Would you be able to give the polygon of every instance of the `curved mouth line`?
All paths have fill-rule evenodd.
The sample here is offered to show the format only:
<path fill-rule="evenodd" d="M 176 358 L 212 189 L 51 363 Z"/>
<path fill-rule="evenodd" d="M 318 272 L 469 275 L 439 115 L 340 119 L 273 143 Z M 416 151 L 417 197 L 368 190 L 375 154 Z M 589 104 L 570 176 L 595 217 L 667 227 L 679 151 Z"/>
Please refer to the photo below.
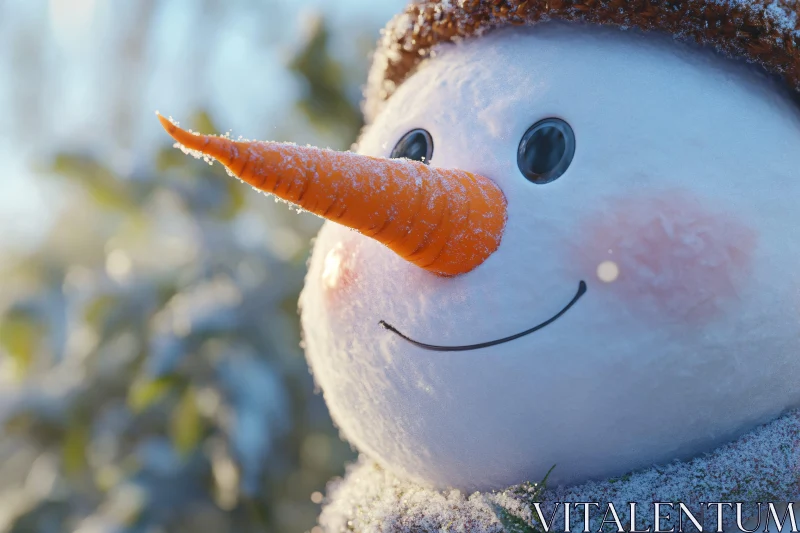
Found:
<path fill-rule="evenodd" d="M 401 338 L 415 346 L 426 350 L 446 352 L 453 352 L 474 350 L 494 346 L 515 340 L 535 332 L 549 325 L 565 314 L 586 292 L 587 287 L 585 282 L 581 279 L 577 292 L 570 302 L 556 314 L 549 319 L 525 331 L 503 338 L 491 341 L 476 344 L 460 346 L 443 346 L 424 343 L 415 340 L 405 335 L 393 326 L 382 320 L 378 323 L 387 330 L 396 334 Z"/>

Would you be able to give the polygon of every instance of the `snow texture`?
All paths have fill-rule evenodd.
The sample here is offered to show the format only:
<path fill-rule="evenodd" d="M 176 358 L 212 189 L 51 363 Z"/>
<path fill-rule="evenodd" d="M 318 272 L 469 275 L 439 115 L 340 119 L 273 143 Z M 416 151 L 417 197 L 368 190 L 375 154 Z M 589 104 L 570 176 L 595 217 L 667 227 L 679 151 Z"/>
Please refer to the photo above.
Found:
<path fill-rule="evenodd" d="M 800 25 L 798 21 L 799 4 L 794 0 L 689 0 L 666 2 L 651 0 L 647 2 L 602 2 L 578 0 L 555 0 L 548 2 L 505 0 L 486 2 L 478 0 L 429 0 L 410 2 L 408 8 L 389 22 L 383 31 L 376 50 L 365 93 L 364 108 L 368 123 L 372 121 L 388 99 L 424 59 L 434 55 L 438 46 L 484 35 L 487 31 L 510 26 L 534 26 L 546 21 L 566 21 L 614 26 L 622 30 L 634 29 L 668 33 L 681 40 L 697 42 L 733 57 L 742 58 L 762 66 L 769 72 L 781 75 L 795 88 L 800 90 Z"/>
<path fill-rule="evenodd" d="M 501 516 L 518 518 L 530 525 L 536 524 L 537 516 L 531 505 L 534 501 L 542 502 L 543 515 L 550 518 L 556 502 L 612 502 L 623 525 L 630 523 L 629 502 L 638 502 L 636 522 L 639 530 L 653 527 L 652 502 L 684 502 L 698 519 L 705 514 L 704 525 L 706 531 L 716 530 L 716 510 L 701 512 L 698 502 L 787 502 L 800 498 L 800 410 L 796 410 L 711 453 L 686 462 L 676 462 L 636 472 L 617 478 L 591 482 L 567 488 L 550 488 L 545 485 L 543 494 L 537 491 L 537 485 L 528 483 L 500 491 L 466 494 L 457 490 L 439 491 L 399 479 L 363 457 L 349 469 L 345 478 L 330 483 L 328 497 L 319 522 L 326 533 L 438 533 L 442 531 L 472 533 L 499 533 L 504 531 Z M 584 526 L 581 508 L 573 511 L 571 526 L 573 531 L 582 531 Z M 735 513 L 726 511 L 723 528 L 735 531 Z M 677 513 L 669 513 L 672 519 L 660 521 L 662 529 L 677 528 Z M 598 531 L 603 513 L 592 511 L 591 531 Z M 554 528 L 563 530 L 563 504 L 556 516 Z M 756 507 L 744 506 L 745 512 Z"/>
<path fill-rule="evenodd" d="M 396 477 L 439 488 L 486 491 L 542 478 L 553 464 L 559 465 L 549 480 L 556 485 L 573 485 L 711 451 L 800 404 L 800 240 L 793 238 L 800 221 L 796 198 L 800 198 L 800 114 L 787 89 L 753 67 L 674 40 L 613 29 L 552 23 L 531 28 L 503 29 L 443 50 L 401 86 L 360 140 L 360 153 L 385 158 L 405 132 L 424 127 L 435 140 L 431 166 L 465 170 L 494 180 L 508 200 L 508 221 L 499 249 L 472 272 L 451 278 L 438 277 L 408 262 L 378 242 L 333 223 L 325 224 L 317 239 L 301 301 L 305 344 L 310 366 L 338 427 L 353 445 Z M 575 159 L 562 177 L 546 186 L 529 183 L 517 168 L 516 151 L 528 127 L 554 115 L 568 122 L 576 133 Z M 548 320 L 574 296 L 582 279 L 588 292 L 563 317 L 531 335 L 490 348 L 456 353 L 424 351 L 378 325 L 382 319 L 416 340 L 441 345 L 467 345 L 513 335 Z M 620 268 L 611 284 L 598 279 L 597 267 L 609 260 Z"/>

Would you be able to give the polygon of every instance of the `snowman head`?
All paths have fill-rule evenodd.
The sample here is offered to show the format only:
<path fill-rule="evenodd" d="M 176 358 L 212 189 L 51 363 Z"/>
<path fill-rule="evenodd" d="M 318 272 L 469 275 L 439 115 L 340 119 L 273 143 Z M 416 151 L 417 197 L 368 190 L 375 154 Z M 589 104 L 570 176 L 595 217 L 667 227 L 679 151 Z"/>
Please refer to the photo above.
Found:
<path fill-rule="evenodd" d="M 492 179 L 507 197 L 507 223 L 499 249 L 474 271 L 452 278 L 439 277 L 404 261 L 381 244 L 329 222 L 317 239 L 301 303 L 308 358 L 337 424 L 358 448 L 405 475 L 441 486 L 493 488 L 542 477 L 555 464 L 550 480 L 567 483 L 609 475 L 705 451 L 800 402 L 800 314 L 800 242 L 794 242 L 792 229 L 800 220 L 795 199 L 800 197 L 800 112 L 781 87 L 743 65 L 664 39 L 598 28 L 554 24 L 532 28 L 499 30 L 480 39 L 443 49 L 397 90 L 360 141 L 360 153 L 386 157 L 404 149 L 426 154 L 432 166 L 464 169 Z M 533 333 L 491 346 L 469 349 L 505 339 L 539 326 Z M 426 349 L 407 340 L 451 349 Z"/>
<path fill-rule="evenodd" d="M 800 219 L 796 199 L 800 197 L 800 112 L 788 90 L 767 75 L 715 53 L 657 36 L 577 24 L 548 23 L 531 28 L 504 28 L 460 43 L 441 46 L 392 93 L 361 138 L 358 153 L 379 158 L 406 157 L 423 161 L 434 179 L 450 179 L 443 169 L 459 169 L 486 186 L 480 192 L 459 190 L 459 197 L 484 198 L 477 225 L 453 222 L 451 231 L 484 237 L 470 263 L 459 272 L 443 272 L 420 265 L 374 237 L 375 229 L 358 231 L 327 221 L 317 238 L 301 302 L 305 346 L 310 365 L 336 423 L 353 445 L 400 475 L 436 486 L 483 490 L 541 478 L 555 465 L 550 480 L 558 484 L 614 475 L 706 451 L 800 403 L 800 313 L 800 240 L 792 238 Z M 358 184 L 364 169 L 392 176 L 395 163 L 351 155 L 354 172 L 344 174 Z M 230 142 L 213 153 L 241 176 L 241 157 Z M 214 142 L 171 129 L 181 143 L 208 152 Z M 276 158 L 289 174 L 303 158 Z M 259 166 L 269 158 L 257 150 L 246 159 Z"/>

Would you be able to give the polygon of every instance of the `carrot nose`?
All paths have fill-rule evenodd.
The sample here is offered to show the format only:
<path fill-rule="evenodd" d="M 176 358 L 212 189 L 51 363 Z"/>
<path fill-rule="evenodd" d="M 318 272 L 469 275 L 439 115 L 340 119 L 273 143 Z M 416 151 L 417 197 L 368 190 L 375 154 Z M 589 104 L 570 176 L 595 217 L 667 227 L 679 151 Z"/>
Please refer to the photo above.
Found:
<path fill-rule="evenodd" d="M 163 127 L 180 145 L 219 160 L 234 176 L 262 191 L 269 193 L 329 220 L 349 227 L 382 243 L 409 262 L 439 275 L 452 276 L 469 272 L 485 261 L 499 247 L 506 221 L 506 200 L 501 190 L 488 178 L 459 170 L 434 168 L 419 162 L 402 159 L 387 159 L 274 142 L 235 141 L 222 137 L 194 134 L 180 128 L 159 114 Z"/>

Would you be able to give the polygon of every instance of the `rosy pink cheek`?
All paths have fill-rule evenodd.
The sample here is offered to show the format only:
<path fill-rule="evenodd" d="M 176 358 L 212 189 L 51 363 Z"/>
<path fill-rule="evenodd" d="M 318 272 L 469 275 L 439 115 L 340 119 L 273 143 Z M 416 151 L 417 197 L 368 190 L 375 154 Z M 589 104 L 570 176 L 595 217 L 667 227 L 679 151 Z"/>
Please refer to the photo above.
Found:
<path fill-rule="evenodd" d="M 357 275 L 357 244 L 354 240 L 348 239 L 337 243 L 329 250 L 324 259 L 321 277 L 322 287 L 325 293 L 326 301 L 331 304 L 339 304 L 342 298 L 346 298 L 351 289 L 355 283 Z"/>
<path fill-rule="evenodd" d="M 704 322 L 710 320 L 728 303 L 736 298 L 742 285 L 749 276 L 753 249 L 756 243 L 756 232 L 729 214 L 707 206 L 696 197 L 681 191 L 671 191 L 650 196 L 631 196 L 611 201 L 604 212 L 587 217 L 581 224 L 580 233 L 585 236 L 577 254 L 580 270 L 599 290 L 613 292 L 640 316 L 654 318 Z"/>

